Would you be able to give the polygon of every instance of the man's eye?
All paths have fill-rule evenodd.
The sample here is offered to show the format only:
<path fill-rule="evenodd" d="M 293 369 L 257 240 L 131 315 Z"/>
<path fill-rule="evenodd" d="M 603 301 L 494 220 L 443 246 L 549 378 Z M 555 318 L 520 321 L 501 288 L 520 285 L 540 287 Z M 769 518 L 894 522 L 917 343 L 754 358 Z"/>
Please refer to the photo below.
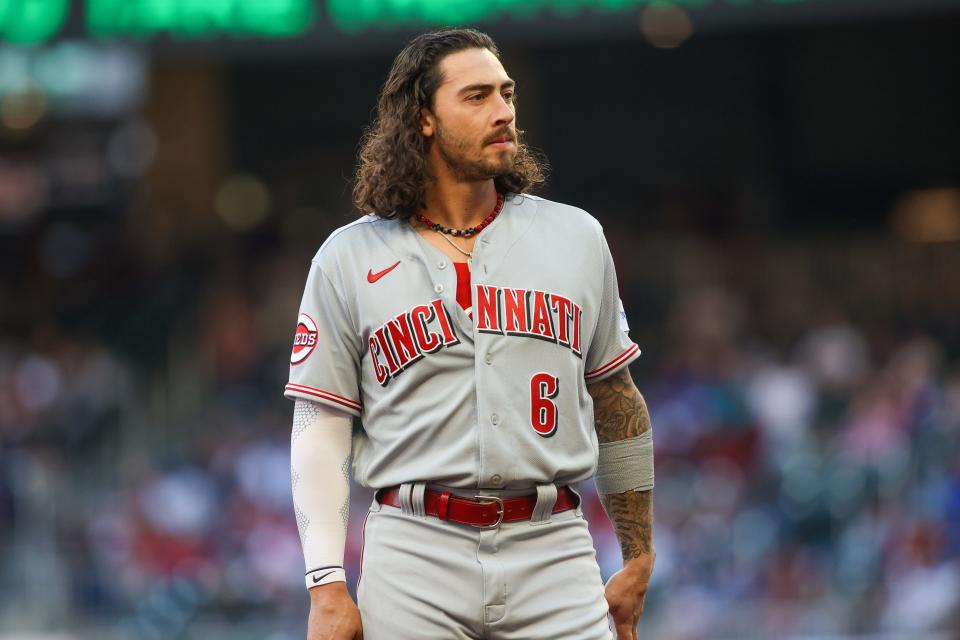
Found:
<path fill-rule="evenodd" d="M 515 94 L 512 92 L 508 92 L 504 94 L 505 99 L 510 100 L 516 99 L 515 98 Z"/>
<path fill-rule="evenodd" d="M 477 94 L 467 99 L 469 100 L 482 99 L 483 97 L 483 95 L 481 94 Z"/>

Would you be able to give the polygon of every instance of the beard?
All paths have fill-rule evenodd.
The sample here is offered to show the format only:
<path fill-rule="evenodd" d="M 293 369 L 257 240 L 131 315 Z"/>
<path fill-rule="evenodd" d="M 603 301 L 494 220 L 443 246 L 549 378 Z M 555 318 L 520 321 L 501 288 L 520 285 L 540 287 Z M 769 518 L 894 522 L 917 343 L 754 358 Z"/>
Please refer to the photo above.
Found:
<path fill-rule="evenodd" d="M 484 155 L 485 148 L 476 151 L 471 140 L 459 137 L 443 128 L 442 123 L 437 119 L 436 134 L 434 143 L 438 145 L 438 152 L 448 167 L 453 177 L 460 181 L 482 181 L 496 178 L 507 174 L 511 171 L 516 151 L 502 152 L 488 156 Z"/>

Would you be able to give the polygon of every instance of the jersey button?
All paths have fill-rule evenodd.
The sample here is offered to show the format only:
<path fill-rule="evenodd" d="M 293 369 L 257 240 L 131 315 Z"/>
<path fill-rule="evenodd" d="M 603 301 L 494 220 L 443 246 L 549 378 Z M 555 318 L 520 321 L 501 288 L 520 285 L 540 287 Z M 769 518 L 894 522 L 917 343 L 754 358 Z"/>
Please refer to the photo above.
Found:
<path fill-rule="evenodd" d="M 497 413 L 492 413 L 490 417 L 490 420 L 493 425 L 498 425 L 500 421 L 500 418 Z"/>
<path fill-rule="evenodd" d="M 492 364 L 492 359 L 493 361 L 492 355 L 489 353 L 488 352 L 485 356 L 485 361 L 487 365 Z"/>
<path fill-rule="evenodd" d="M 444 260 L 440 260 L 437 264 L 437 265 L 439 269 L 443 269 L 447 266 L 447 262 Z"/>
<path fill-rule="evenodd" d="M 502 479 L 500 475 L 498 474 L 493 474 L 495 475 L 491 476 L 490 481 L 493 486 L 500 486 Z"/>
<path fill-rule="evenodd" d="M 434 286 L 434 291 L 439 294 L 443 292 L 444 288 L 442 284 L 438 283 Z"/>

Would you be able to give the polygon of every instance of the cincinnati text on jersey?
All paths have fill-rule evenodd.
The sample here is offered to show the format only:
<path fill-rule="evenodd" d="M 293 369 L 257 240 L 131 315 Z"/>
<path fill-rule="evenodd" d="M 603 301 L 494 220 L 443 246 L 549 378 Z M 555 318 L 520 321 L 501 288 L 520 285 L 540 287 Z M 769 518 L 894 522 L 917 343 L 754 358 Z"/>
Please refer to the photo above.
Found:
<path fill-rule="evenodd" d="M 580 343 L 581 307 L 569 298 L 558 294 L 535 290 L 504 288 L 491 285 L 477 284 L 475 288 L 475 314 L 477 331 L 492 334 L 540 339 L 568 348 L 578 357 L 582 357 Z M 439 298 L 399 314 L 372 332 L 368 341 L 375 377 L 380 385 L 386 387 L 392 379 L 427 355 L 460 343 L 448 312 Z"/>

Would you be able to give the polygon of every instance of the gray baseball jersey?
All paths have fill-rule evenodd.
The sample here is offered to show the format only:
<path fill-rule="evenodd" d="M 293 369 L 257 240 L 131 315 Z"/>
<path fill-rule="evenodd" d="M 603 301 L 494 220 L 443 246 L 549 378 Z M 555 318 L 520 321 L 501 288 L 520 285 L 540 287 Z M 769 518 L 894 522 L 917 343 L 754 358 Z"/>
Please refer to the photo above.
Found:
<path fill-rule="evenodd" d="M 598 449 L 591 398 L 584 383 L 603 379 L 636 359 L 641 349 L 630 339 L 610 252 L 599 221 L 581 209 L 526 194 L 508 195 L 499 215 L 478 236 L 473 249 L 470 311 L 456 304 L 456 271 L 448 258 L 404 221 L 381 219 L 371 213 L 331 233 L 311 262 L 296 328 L 285 397 L 323 402 L 360 417 L 362 428 L 355 432 L 353 447 L 353 476 L 360 485 L 377 488 L 421 480 L 453 487 L 525 488 L 540 483 L 570 484 L 594 475 Z"/>

